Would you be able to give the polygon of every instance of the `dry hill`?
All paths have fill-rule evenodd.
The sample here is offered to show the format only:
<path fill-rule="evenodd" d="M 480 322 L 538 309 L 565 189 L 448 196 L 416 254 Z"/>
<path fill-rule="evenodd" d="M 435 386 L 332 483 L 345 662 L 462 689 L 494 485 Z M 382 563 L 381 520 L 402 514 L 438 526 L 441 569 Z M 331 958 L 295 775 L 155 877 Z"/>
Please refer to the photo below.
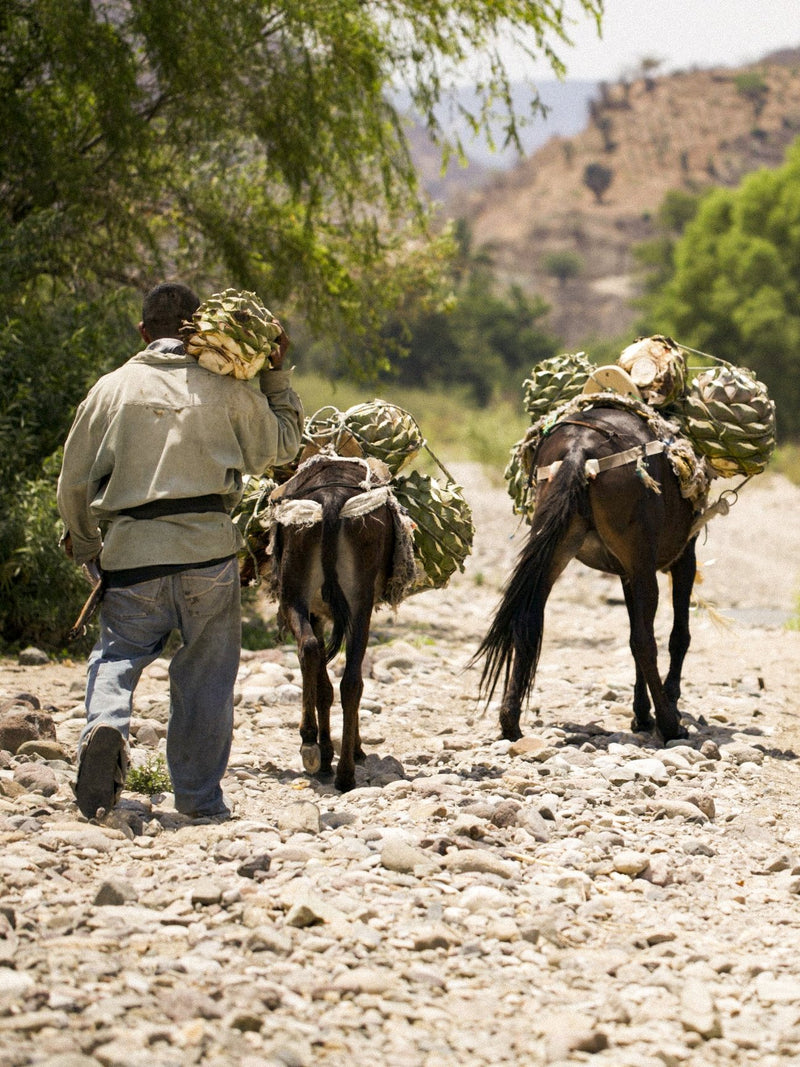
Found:
<path fill-rule="evenodd" d="M 490 249 L 499 276 L 547 299 L 552 308 L 549 325 L 569 345 L 579 345 L 591 339 L 624 336 L 636 318 L 630 302 L 638 290 L 632 246 L 656 235 L 655 216 L 666 193 L 673 188 L 695 193 L 714 185 L 736 186 L 754 168 L 781 166 L 787 146 L 800 135 L 800 49 L 776 54 L 748 68 L 698 70 L 601 86 L 585 130 L 572 137 L 553 136 L 543 147 L 511 169 L 493 177 L 479 189 L 451 201 L 448 209 L 471 220 L 475 246 Z M 547 274 L 543 264 L 548 253 L 564 250 L 578 253 L 583 265 L 579 276 L 561 283 Z M 612 172 L 611 183 L 599 201 L 583 180 L 588 165 L 599 164 Z"/>

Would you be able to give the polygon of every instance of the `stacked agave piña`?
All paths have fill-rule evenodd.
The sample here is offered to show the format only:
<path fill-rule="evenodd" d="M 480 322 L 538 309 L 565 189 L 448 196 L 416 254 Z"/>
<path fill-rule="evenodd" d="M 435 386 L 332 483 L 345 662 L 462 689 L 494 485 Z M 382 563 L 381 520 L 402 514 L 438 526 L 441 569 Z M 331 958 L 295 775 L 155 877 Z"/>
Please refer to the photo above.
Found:
<path fill-rule="evenodd" d="M 386 463 L 393 475 L 397 474 L 404 465 L 419 453 L 424 441 L 416 421 L 409 413 L 390 403 L 376 399 L 371 402 L 359 404 L 348 409 L 342 417 L 342 424 L 353 436 L 366 454 L 376 457 Z"/>
<path fill-rule="evenodd" d="M 509 459 L 504 471 L 504 477 L 507 483 L 507 491 L 513 502 L 512 510 L 516 514 L 522 515 L 526 521 L 531 521 L 535 508 L 535 486 L 531 484 L 529 474 L 523 459 L 524 447 L 527 439 L 523 439 L 514 445 L 510 451 Z"/>
<path fill-rule="evenodd" d="M 616 363 L 625 370 L 639 389 L 645 402 L 653 407 L 661 407 L 672 402 L 682 395 L 685 389 L 687 372 L 684 352 L 671 338 L 660 335 L 641 337 L 625 348 Z"/>
<path fill-rule="evenodd" d="M 580 394 L 593 367 L 583 352 L 571 354 L 562 354 L 542 361 L 533 367 L 530 376 L 523 383 L 523 402 L 532 423 L 545 416 L 554 408 Z"/>
<path fill-rule="evenodd" d="M 531 425 L 546 417 L 555 409 L 581 393 L 594 366 L 582 351 L 574 354 L 566 353 L 543 360 L 532 368 L 530 376 L 523 381 L 523 403 L 531 419 Z M 527 436 L 512 446 L 509 460 L 504 472 L 508 494 L 513 499 L 513 511 L 530 520 L 535 506 L 535 493 L 529 482 L 528 472 L 524 462 L 524 451 L 528 440 Z"/>
<path fill-rule="evenodd" d="M 419 565 L 417 583 L 413 591 L 443 587 L 457 568 L 463 572 L 464 561 L 471 551 L 474 533 L 471 511 L 459 487 L 452 484 L 442 486 L 436 479 L 413 470 L 406 475 L 400 475 L 393 480 L 392 487 L 396 499 L 408 512 L 414 523 L 414 555 Z"/>
<path fill-rule="evenodd" d="M 680 407 L 683 429 L 696 451 L 706 456 L 709 465 L 722 477 L 732 477 L 741 474 L 751 476 L 760 473 L 766 468 L 775 446 L 775 410 L 765 386 L 746 368 L 724 364 L 701 372 L 693 381 Z"/>
<path fill-rule="evenodd" d="M 304 438 L 306 448 L 300 459 L 326 447 L 343 456 L 361 455 L 381 460 L 392 474 L 391 489 L 397 500 L 408 512 L 415 524 L 413 549 L 419 578 L 410 593 L 444 586 L 457 568 L 463 570 L 465 560 L 471 550 L 474 533 L 470 509 L 459 486 L 449 479 L 444 485 L 432 477 L 420 475 L 417 471 L 399 475 L 400 470 L 421 451 L 425 442 L 416 420 L 407 411 L 383 400 L 375 399 L 340 412 L 332 407 L 323 408 L 306 420 Z"/>
<path fill-rule="evenodd" d="M 196 311 L 191 321 L 185 325 L 183 333 L 185 348 L 203 367 L 220 375 L 229 375 L 244 380 L 253 378 L 279 349 L 276 342 L 281 333 L 281 328 L 256 294 L 248 291 L 240 292 L 229 288 L 208 298 Z"/>

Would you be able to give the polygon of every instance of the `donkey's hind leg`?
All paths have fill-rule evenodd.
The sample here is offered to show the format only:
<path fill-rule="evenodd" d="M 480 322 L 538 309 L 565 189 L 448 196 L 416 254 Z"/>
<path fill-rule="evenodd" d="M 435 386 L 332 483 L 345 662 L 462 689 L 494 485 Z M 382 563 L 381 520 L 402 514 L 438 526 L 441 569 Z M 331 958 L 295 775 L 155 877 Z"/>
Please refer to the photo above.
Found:
<path fill-rule="evenodd" d="M 630 728 L 635 732 L 652 732 L 655 727 L 655 721 L 651 713 L 651 703 L 646 680 L 638 660 L 634 654 L 635 672 L 633 707 L 634 716 Z M 622 587 L 629 618 L 631 634 L 633 633 L 634 621 L 634 608 L 629 581 L 622 577 Z"/>
<path fill-rule="evenodd" d="M 372 603 L 361 607 L 352 617 L 352 628 L 347 638 L 345 666 L 340 685 L 340 692 L 343 715 L 342 744 L 335 782 L 336 787 L 343 792 L 352 789 L 355 784 L 355 762 L 364 759 L 359 730 L 359 714 L 360 702 L 363 691 L 363 663 L 368 641 Z"/>
<path fill-rule="evenodd" d="M 530 655 L 528 649 L 516 646 L 514 652 L 507 685 L 504 692 L 499 714 L 499 722 L 501 730 L 501 737 L 506 740 L 513 741 L 519 740 L 523 735 L 520 727 L 523 693 L 527 687 L 532 670 L 530 663 Z M 539 628 L 543 622 L 543 617 L 539 622 Z"/>
<path fill-rule="evenodd" d="M 325 668 L 324 645 L 315 632 L 309 615 L 305 609 L 293 607 L 286 612 L 286 620 L 297 641 L 297 651 L 302 677 L 302 714 L 300 726 L 301 746 L 300 750 L 303 767 L 307 773 L 315 774 L 319 771 L 321 760 L 318 736 L 317 707 L 320 667 Z"/>
<path fill-rule="evenodd" d="M 325 655 L 321 654 L 318 659 L 316 689 L 316 702 L 319 733 L 318 764 L 315 772 L 306 766 L 310 773 L 319 773 L 326 776 L 332 774 L 333 747 L 330 730 L 330 713 L 334 695 L 333 687 L 328 674 L 328 669 Z M 320 649 L 324 649 L 324 621 L 317 616 L 312 615 L 311 624 Z"/>
<path fill-rule="evenodd" d="M 666 696 L 676 710 L 681 691 L 681 674 L 684 660 L 691 642 L 689 619 L 692 591 L 696 575 L 696 539 L 692 539 L 670 569 L 672 583 L 673 625 L 669 641 L 669 669 L 664 685 Z"/>
<path fill-rule="evenodd" d="M 686 735 L 681 727 L 677 709 L 668 699 L 661 681 L 658 666 L 658 651 L 654 631 L 655 616 L 658 603 L 658 582 L 656 573 L 653 569 L 632 575 L 630 579 L 630 588 L 626 596 L 631 622 L 630 646 L 637 668 L 637 681 L 640 673 L 646 682 L 653 702 L 656 729 L 663 743 Z M 638 708 L 636 721 L 640 721 Z"/>

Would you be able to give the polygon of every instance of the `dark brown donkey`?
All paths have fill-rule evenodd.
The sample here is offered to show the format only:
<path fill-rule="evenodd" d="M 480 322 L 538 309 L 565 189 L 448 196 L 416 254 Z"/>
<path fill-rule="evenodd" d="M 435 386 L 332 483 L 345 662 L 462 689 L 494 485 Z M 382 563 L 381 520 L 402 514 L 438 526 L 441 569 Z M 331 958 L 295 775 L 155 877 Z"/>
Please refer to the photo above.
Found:
<path fill-rule="evenodd" d="M 696 509 L 682 496 L 680 484 L 661 445 L 644 419 L 628 410 L 596 407 L 559 422 L 541 439 L 534 461 L 538 474 L 537 502 L 529 538 L 519 556 L 489 630 L 474 658 L 486 657 L 480 688 L 490 697 L 502 677 L 504 688 L 499 720 L 504 739 L 519 739 L 521 706 L 532 688 L 541 647 L 545 604 L 556 579 L 573 557 L 593 568 L 620 576 L 630 623 L 630 646 L 636 666 L 632 729 L 656 732 L 664 742 L 685 735 L 678 710 L 682 664 L 690 643 L 689 608 L 696 570 L 694 521 Z M 663 684 L 659 673 L 654 621 L 659 595 L 657 573 L 661 569 L 672 575 L 673 626 L 669 642 L 669 669 Z M 651 696 L 656 720 L 651 715 Z"/>
<path fill-rule="evenodd" d="M 359 730 L 359 709 L 363 688 L 362 666 L 367 646 L 373 609 L 386 595 L 392 575 L 396 534 L 391 504 L 381 502 L 390 473 L 382 464 L 319 454 L 304 463 L 280 489 L 273 546 L 273 579 L 279 604 L 279 619 L 296 637 L 303 684 L 301 735 L 301 755 L 305 771 L 312 774 L 331 774 L 333 747 L 329 730 L 333 691 L 326 664 L 345 644 L 345 663 L 340 686 L 343 721 L 341 751 L 335 779 L 336 787 L 343 792 L 355 787 L 355 762 L 364 759 Z M 331 623 L 330 637 L 325 641 L 326 621 Z"/>

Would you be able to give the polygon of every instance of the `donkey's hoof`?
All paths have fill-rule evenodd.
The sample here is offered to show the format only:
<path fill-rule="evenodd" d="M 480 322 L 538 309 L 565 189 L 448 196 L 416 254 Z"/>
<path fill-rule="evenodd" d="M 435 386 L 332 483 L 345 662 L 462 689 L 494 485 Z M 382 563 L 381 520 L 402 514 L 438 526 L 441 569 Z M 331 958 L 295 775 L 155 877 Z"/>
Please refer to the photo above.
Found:
<path fill-rule="evenodd" d="M 518 725 L 501 723 L 501 739 L 513 742 L 519 740 L 523 737 L 523 733 Z"/>
<path fill-rule="evenodd" d="M 302 744 L 300 752 L 304 770 L 308 773 L 314 775 L 320 771 L 321 763 L 321 754 L 319 744 Z"/>
<path fill-rule="evenodd" d="M 641 716 L 634 716 L 631 722 L 631 731 L 635 733 L 651 733 L 655 730 L 656 724 L 655 719 L 648 713 Z"/>

